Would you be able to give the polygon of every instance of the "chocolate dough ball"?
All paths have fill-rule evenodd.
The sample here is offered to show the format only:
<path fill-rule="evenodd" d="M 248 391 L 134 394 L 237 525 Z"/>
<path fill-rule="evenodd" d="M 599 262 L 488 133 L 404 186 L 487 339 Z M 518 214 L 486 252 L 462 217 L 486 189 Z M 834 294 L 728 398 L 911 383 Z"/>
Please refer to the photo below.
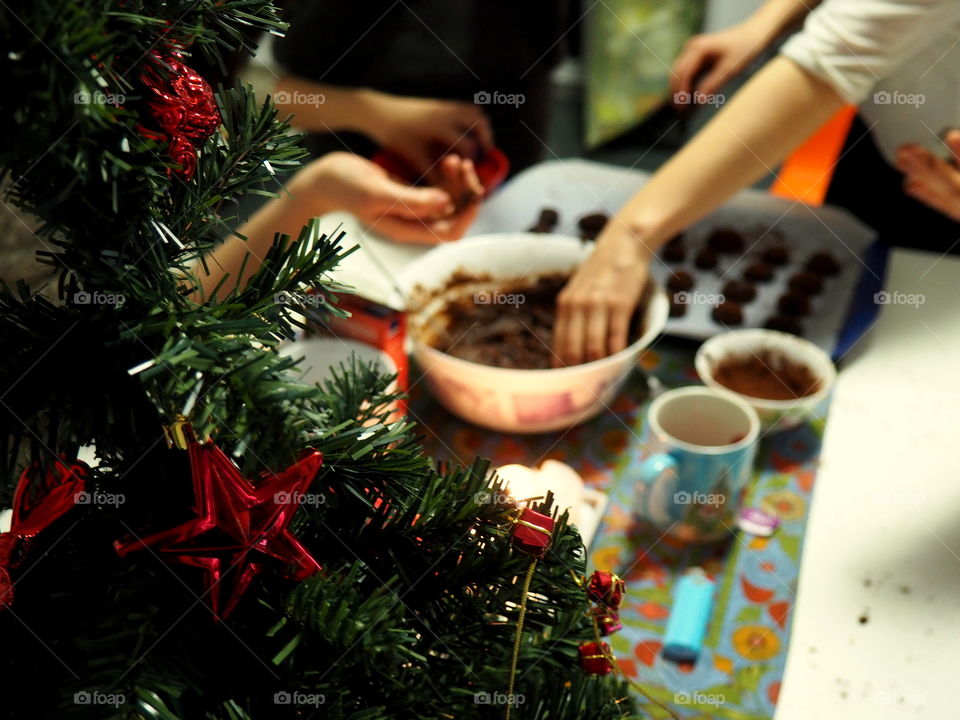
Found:
<path fill-rule="evenodd" d="M 782 294 L 778 301 L 778 308 L 783 315 L 792 316 L 804 316 L 809 314 L 810 310 L 810 300 L 808 296 L 795 290 L 792 290 Z"/>
<path fill-rule="evenodd" d="M 607 223 L 609 219 L 607 215 L 602 213 L 593 213 L 581 217 L 578 221 L 578 226 L 583 234 L 589 234 L 595 236 L 599 234 Z"/>
<path fill-rule="evenodd" d="M 716 252 L 726 254 L 733 254 L 742 252 L 745 246 L 745 240 L 739 232 L 729 228 L 717 228 L 710 236 L 708 240 L 708 246 Z"/>
<path fill-rule="evenodd" d="M 784 316 L 771 316 L 763 326 L 767 329 L 774 330 L 787 333 L 798 336 L 803 336 L 802 326 L 796 318 Z"/>
<path fill-rule="evenodd" d="M 761 254 L 764 261 L 773 266 L 781 266 L 786 264 L 789 260 L 789 253 L 786 246 L 777 244 L 779 245 L 773 245 L 765 249 Z"/>
<path fill-rule="evenodd" d="M 678 270 L 671 274 L 667 280 L 667 287 L 674 292 L 687 291 L 693 288 L 694 284 L 694 279 L 689 272 Z"/>
<path fill-rule="evenodd" d="M 712 312 L 712 317 L 715 322 L 725 325 L 740 325 L 743 321 L 743 315 L 741 307 L 739 303 L 731 301 L 727 301 L 717 306 Z"/>
<path fill-rule="evenodd" d="M 685 258 L 686 254 L 686 250 L 682 242 L 674 242 L 672 241 L 664 246 L 661 254 L 664 260 L 668 262 L 682 262 Z"/>
<path fill-rule="evenodd" d="M 772 266 L 762 261 L 758 261 L 748 266 L 744 272 L 744 277 L 752 281 L 764 283 L 769 282 L 773 276 L 773 270 Z"/>
<path fill-rule="evenodd" d="M 546 207 L 541 210 L 537 223 L 537 226 L 544 227 L 552 229 L 555 228 L 559 220 L 559 213 L 553 208 Z"/>
<path fill-rule="evenodd" d="M 755 299 L 757 292 L 755 285 L 747 281 L 737 280 L 733 280 L 724 285 L 722 292 L 725 298 L 741 303 L 748 303 Z"/>
<path fill-rule="evenodd" d="M 832 253 L 826 251 L 822 251 L 816 253 L 810 257 L 806 264 L 806 269 L 810 272 L 825 276 L 832 276 L 837 275 L 840 271 L 840 265 Z"/>
<path fill-rule="evenodd" d="M 677 317 L 681 317 L 685 315 L 687 310 L 687 304 L 685 303 L 677 302 L 676 293 L 671 293 L 670 296 L 669 313 L 669 317 L 673 318 Z"/>
<path fill-rule="evenodd" d="M 708 247 L 705 247 L 698 252 L 695 258 L 694 263 L 697 268 L 704 269 L 711 269 L 716 267 L 718 263 L 718 256 L 716 251 Z"/>
<path fill-rule="evenodd" d="M 789 279 L 788 283 L 789 289 L 809 295 L 814 295 L 818 294 L 822 291 L 823 285 L 822 276 L 811 272 L 798 272 Z"/>
<path fill-rule="evenodd" d="M 528 229 L 528 232 L 540 234 L 548 234 L 552 232 L 553 228 L 554 227 L 542 225 L 539 223 Z"/>

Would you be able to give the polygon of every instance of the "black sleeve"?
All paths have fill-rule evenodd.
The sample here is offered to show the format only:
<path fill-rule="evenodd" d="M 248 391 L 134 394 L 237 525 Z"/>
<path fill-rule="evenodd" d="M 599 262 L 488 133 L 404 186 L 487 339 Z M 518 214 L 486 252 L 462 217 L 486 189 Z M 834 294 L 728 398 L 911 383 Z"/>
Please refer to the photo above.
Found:
<path fill-rule="evenodd" d="M 281 67 L 292 74 L 314 80 L 326 79 L 341 84 L 351 84 L 351 77 L 361 78 L 366 75 L 367 60 L 375 56 L 363 47 L 376 40 L 378 30 L 387 31 L 390 26 L 391 7 L 397 5 L 383 0 L 363 0 L 359 2 L 344 2 L 340 0 L 300 0 L 289 7 L 285 13 L 285 19 L 289 24 L 286 36 L 275 40 L 273 47 L 274 57 Z"/>

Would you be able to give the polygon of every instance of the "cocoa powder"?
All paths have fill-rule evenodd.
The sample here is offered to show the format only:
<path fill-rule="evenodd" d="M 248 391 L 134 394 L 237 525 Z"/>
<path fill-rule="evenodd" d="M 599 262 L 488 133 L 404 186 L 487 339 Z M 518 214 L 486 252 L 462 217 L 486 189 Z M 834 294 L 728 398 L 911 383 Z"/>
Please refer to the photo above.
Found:
<path fill-rule="evenodd" d="M 738 393 L 752 397 L 771 400 L 790 400 L 812 395 L 820 389 L 820 381 L 807 365 L 793 360 L 781 353 L 771 350 L 762 350 L 754 354 L 744 355 L 731 355 L 718 361 L 713 370 L 713 378 L 722 385 Z"/>

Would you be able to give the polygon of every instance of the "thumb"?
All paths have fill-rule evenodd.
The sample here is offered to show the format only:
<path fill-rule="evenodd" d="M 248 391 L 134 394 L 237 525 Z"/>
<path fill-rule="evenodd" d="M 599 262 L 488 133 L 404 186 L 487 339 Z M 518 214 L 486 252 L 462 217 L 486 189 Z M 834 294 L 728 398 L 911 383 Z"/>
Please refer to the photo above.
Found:
<path fill-rule="evenodd" d="M 385 177 L 379 203 L 384 214 L 414 220 L 430 220 L 448 215 L 454 211 L 453 203 L 448 193 L 441 189 L 429 187 L 416 187 L 405 185 Z"/>
<path fill-rule="evenodd" d="M 701 79 L 697 85 L 697 90 L 704 95 L 715 95 L 725 83 L 729 67 L 723 63 L 716 63 L 705 76 Z"/>
<path fill-rule="evenodd" d="M 691 92 L 695 89 L 694 84 L 696 76 L 708 68 L 711 62 L 705 50 L 697 45 L 689 45 L 675 62 L 671 75 L 671 88 L 674 93 Z"/>
<path fill-rule="evenodd" d="M 952 129 L 946 135 L 945 140 L 953 155 L 954 162 L 960 164 L 960 130 L 956 129 Z"/>

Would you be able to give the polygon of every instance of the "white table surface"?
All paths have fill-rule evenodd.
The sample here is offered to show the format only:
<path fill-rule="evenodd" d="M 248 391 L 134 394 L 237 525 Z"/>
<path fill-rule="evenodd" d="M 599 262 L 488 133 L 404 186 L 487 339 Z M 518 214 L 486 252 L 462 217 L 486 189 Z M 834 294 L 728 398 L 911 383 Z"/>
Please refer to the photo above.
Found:
<path fill-rule="evenodd" d="M 956 675 L 960 663 L 960 341 L 960 260 L 912 251 L 894 251 L 886 283 L 887 290 L 925 295 L 924 305 L 885 305 L 875 327 L 854 350 L 840 373 L 829 415 L 803 555 L 790 649 L 776 720 L 808 720 L 812 717 L 849 720 L 942 719 L 960 717 Z"/>
<path fill-rule="evenodd" d="M 789 654 L 775 720 L 808 720 L 812 717 L 849 720 L 942 719 L 960 717 L 954 677 L 960 666 L 960 259 L 898 249 L 892 253 L 886 285 L 888 291 L 925 296 L 923 305 L 885 305 L 876 324 L 843 361 L 831 406 L 804 549 Z M 363 249 L 350 257 L 337 277 L 387 301 L 391 295 L 390 275 L 398 274 L 405 263 L 424 252 L 422 248 L 395 246 L 357 231 L 356 223 L 337 215 Z"/>

